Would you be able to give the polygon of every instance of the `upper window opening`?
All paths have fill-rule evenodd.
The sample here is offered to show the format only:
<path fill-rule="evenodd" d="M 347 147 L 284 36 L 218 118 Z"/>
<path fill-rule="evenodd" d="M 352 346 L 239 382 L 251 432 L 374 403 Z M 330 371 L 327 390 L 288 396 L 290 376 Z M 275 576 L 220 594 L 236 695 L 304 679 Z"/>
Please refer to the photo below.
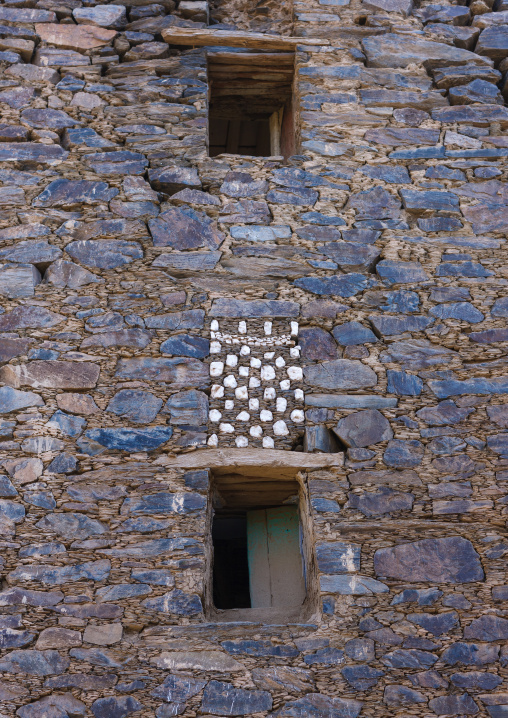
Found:
<path fill-rule="evenodd" d="M 210 90 L 209 105 L 209 155 L 213 157 L 225 153 L 252 156 L 269 156 L 280 155 L 289 156 L 294 153 L 294 123 L 292 105 L 292 92 L 294 68 L 294 53 L 265 53 L 224 51 L 209 53 L 208 76 Z"/>
<path fill-rule="evenodd" d="M 249 620 L 250 616 L 279 617 L 283 620 L 298 619 L 307 596 L 306 583 L 305 538 L 300 514 L 302 507 L 299 483 L 295 480 L 276 481 L 261 477 L 220 476 L 216 481 L 212 525 L 212 548 L 213 554 L 212 581 L 213 605 L 223 620 Z M 240 609 L 250 609 L 247 615 Z"/>

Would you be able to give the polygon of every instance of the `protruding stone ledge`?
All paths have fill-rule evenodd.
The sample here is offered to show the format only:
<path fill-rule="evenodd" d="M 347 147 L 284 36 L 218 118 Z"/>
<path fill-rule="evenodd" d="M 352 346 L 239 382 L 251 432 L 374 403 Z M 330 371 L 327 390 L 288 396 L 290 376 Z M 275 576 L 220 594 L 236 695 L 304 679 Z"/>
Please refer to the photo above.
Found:
<path fill-rule="evenodd" d="M 344 462 L 344 453 L 326 454 L 319 454 L 266 449 L 207 449 L 183 455 L 175 456 L 168 456 L 164 462 L 165 466 L 169 468 L 198 469 L 209 468 L 217 473 L 230 473 L 233 468 L 239 473 L 250 474 L 254 473 L 264 475 L 268 471 L 282 479 L 291 478 L 300 471 L 326 469 L 342 467 Z"/>

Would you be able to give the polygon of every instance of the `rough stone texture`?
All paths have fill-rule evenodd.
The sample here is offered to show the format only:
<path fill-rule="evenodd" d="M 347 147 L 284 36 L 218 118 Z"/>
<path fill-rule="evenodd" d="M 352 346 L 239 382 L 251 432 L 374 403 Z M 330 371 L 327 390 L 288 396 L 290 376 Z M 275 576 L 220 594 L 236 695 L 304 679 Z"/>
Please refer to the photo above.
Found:
<path fill-rule="evenodd" d="M 507 12 L 505 0 L 437 4 L 395 0 L 262 0 L 92 2 L 77 0 L 10 0 L 0 5 L 0 208 L 0 715 L 24 718 L 100 718 L 245 715 L 326 718 L 506 715 L 507 621 L 506 528 L 508 433 L 506 352 L 508 207 Z M 217 615 L 212 609 L 210 513 L 225 498 L 216 491 L 217 475 L 234 488 L 238 479 L 283 487 L 298 473 L 309 601 L 299 613 Z M 210 98 L 247 82 L 246 111 L 258 111 L 257 90 L 276 99 L 265 116 L 281 109 L 285 92 L 294 96 L 282 115 L 282 157 L 208 156 Z M 186 37 L 195 33 L 215 34 L 204 47 Z M 234 30 L 261 32 L 265 36 L 245 39 Z M 295 143 L 286 135 L 294 120 Z"/>

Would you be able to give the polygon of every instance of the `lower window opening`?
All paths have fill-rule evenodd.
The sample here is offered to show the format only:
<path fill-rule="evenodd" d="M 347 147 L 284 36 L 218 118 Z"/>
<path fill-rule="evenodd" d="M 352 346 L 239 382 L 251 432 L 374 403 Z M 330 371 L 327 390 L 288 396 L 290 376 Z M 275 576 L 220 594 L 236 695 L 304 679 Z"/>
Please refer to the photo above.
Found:
<path fill-rule="evenodd" d="M 285 481 L 275 485 L 266 481 L 253 479 L 246 488 L 226 485 L 217 491 L 212 526 L 213 560 L 213 604 L 218 610 L 243 609 L 296 609 L 304 604 L 306 597 L 305 561 L 303 555 L 303 533 L 301 525 L 298 501 L 298 485 L 294 482 Z"/>

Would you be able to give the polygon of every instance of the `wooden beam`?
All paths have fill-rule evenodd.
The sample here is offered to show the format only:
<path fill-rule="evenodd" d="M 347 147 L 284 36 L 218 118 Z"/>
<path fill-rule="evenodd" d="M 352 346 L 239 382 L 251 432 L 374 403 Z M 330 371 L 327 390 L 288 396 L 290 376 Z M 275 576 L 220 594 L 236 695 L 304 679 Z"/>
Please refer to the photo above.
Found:
<path fill-rule="evenodd" d="M 299 45 L 314 45 L 321 46 L 330 44 L 329 40 L 314 38 L 288 37 L 258 33 L 223 30 L 203 29 L 195 29 L 176 27 L 172 27 L 162 30 L 163 39 L 169 44 L 191 46 L 219 46 L 242 47 L 250 49 L 283 50 L 293 50 Z"/>

